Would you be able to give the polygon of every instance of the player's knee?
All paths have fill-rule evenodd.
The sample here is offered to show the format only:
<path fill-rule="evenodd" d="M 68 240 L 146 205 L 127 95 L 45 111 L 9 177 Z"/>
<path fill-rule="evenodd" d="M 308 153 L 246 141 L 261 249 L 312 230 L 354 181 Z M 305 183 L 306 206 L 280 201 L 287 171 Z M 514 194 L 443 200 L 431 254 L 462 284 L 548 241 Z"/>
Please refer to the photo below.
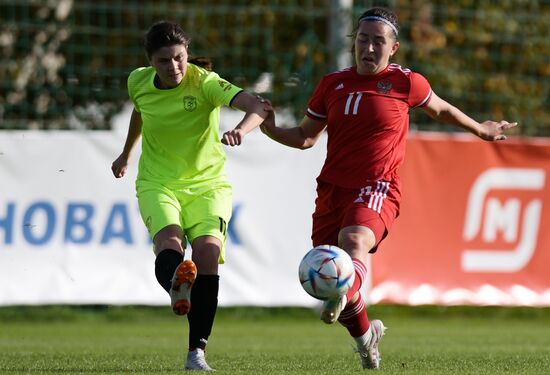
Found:
<path fill-rule="evenodd" d="M 183 248 L 180 239 L 176 237 L 170 237 L 172 238 L 167 238 L 156 240 L 155 241 L 155 253 L 158 255 L 162 250 L 169 249 L 175 250 L 179 252 L 183 253 Z"/>
<path fill-rule="evenodd" d="M 170 225 L 162 229 L 155 235 L 153 240 L 155 249 L 155 253 L 158 255 L 162 250 L 169 249 L 175 250 L 183 253 L 182 236 L 182 232 L 179 227 L 174 225 Z"/>
<path fill-rule="evenodd" d="M 209 238 L 202 237 L 195 240 L 192 245 L 193 251 L 193 260 L 197 266 L 198 270 L 200 274 L 217 274 L 219 257 L 221 252 L 221 242 L 217 239 L 213 237 Z"/>
<path fill-rule="evenodd" d="M 361 228 L 361 230 L 348 230 L 347 231 L 345 227 L 341 232 L 339 236 L 339 246 L 347 251 L 351 253 L 353 258 L 354 253 L 365 254 L 369 252 L 376 244 L 376 239 L 373 232 L 367 228 Z"/>
<path fill-rule="evenodd" d="M 347 250 L 355 250 L 359 251 L 370 250 L 365 248 L 368 248 L 367 242 L 360 236 L 356 234 L 349 234 L 341 237 L 339 243 L 340 247 Z"/>
<path fill-rule="evenodd" d="M 218 244 L 210 243 L 208 244 L 204 244 L 201 246 L 197 246 L 193 248 L 193 252 L 199 257 L 205 261 L 212 262 L 217 262 L 221 252 L 221 248 Z"/>
<path fill-rule="evenodd" d="M 205 256 L 205 260 L 210 264 L 217 265 L 221 251 L 220 247 L 213 245 L 214 246 L 209 246 L 205 249 L 206 251 L 204 252 Z"/>

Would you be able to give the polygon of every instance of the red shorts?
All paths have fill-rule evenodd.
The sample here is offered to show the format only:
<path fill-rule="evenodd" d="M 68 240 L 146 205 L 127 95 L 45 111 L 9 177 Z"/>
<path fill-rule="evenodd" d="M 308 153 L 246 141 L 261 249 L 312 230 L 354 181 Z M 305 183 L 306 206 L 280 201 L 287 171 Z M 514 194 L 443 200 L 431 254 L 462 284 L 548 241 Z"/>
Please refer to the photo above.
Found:
<path fill-rule="evenodd" d="M 367 227 L 375 234 L 376 244 L 370 252 L 374 254 L 382 240 L 386 237 L 391 226 L 399 211 L 399 188 L 393 188 L 389 182 L 381 181 L 375 182 L 360 189 L 343 188 L 326 182 L 318 181 L 317 194 L 315 211 L 312 216 L 313 220 L 312 237 L 313 247 L 325 244 L 338 245 L 338 234 L 341 229 L 348 226 L 362 226 Z"/>

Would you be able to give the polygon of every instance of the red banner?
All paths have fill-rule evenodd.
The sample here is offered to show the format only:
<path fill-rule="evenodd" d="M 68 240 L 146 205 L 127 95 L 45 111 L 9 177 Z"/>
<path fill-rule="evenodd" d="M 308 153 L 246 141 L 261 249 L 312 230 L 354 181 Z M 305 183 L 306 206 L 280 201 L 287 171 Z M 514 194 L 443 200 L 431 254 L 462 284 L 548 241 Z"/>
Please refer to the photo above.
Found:
<path fill-rule="evenodd" d="M 403 183 L 403 197 L 400 215 L 387 238 L 372 259 L 372 285 L 369 295 L 369 303 L 430 304 L 454 305 L 458 304 L 550 306 L 550 191 L 548 178 L 550 174 L 550 140 L 513 140 L 491 143 L 467 136 L 437 135 L 424 134 L 412 136 L 408 142 L 406 161 L 400 172 Z"/>

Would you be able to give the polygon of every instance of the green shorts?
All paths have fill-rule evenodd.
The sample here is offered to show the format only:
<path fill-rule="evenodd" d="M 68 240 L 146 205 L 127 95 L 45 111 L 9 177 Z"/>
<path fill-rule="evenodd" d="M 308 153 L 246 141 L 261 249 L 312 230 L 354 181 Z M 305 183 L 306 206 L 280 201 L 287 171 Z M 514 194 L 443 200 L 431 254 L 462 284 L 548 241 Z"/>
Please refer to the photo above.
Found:
<path fill-rule="evenodd" d="M 188 187 L 179 189 L 170 189 L 158 183 L 140 180 L 136 183 L 137 197 L 141 216 L 149 232 L 151 239 L 162 229 L 169 225 L 177 225 L 181 227 L 184 235 L 183 246 L 186 247 L 185 238 L 191 243 L 197 238 L 203 236 L 213 236 L 219 239 L 222 244 L 219 260 L 220 264 L 225 262 L 225 244 L 227 232 L 227 225 L 232 215 L 232 186 L 227 182 L 216 182 L 209 186 Z"/>

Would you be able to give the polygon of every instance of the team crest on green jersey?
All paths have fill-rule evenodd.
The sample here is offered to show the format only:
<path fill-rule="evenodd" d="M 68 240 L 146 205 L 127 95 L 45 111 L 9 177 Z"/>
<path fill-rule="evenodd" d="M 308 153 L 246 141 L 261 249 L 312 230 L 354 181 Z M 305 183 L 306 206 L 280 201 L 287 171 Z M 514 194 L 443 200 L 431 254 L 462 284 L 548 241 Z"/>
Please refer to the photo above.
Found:
<path fill-rule="evenodd" d="M 191 112 L 195 110 L 197 106 L 197 104 L 196 97 L 192 96 L 184 96 L 183 98 L 183 102 L 184 108 L 186 111 Z"/>

